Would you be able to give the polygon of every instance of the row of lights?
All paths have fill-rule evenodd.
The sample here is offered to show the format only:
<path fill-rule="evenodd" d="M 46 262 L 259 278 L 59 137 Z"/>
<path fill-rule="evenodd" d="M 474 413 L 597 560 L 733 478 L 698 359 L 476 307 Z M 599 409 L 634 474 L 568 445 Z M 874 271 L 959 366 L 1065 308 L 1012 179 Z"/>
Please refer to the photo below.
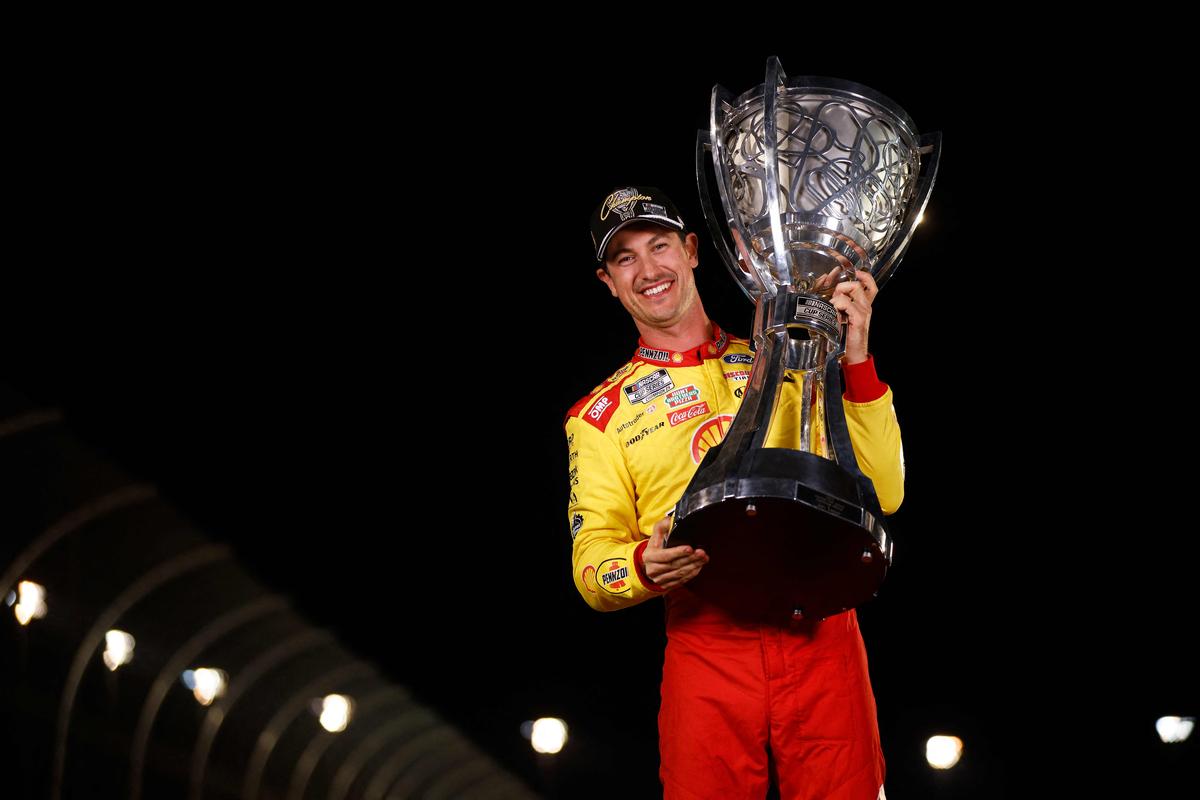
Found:
<path fill-rule="evenodd" d="M 181 675 L 181 681 L 201 705 L 208 706 L 225 693 L 229 679 L 224 670 L 206 667 L 185 670 Z M 12 608 L 19 624 L 28 625 L 31 621 L 45 616 L 47 612 L 45 587 L 30 581 L 21 581 L 15 590 L 7 594 L 6 603 Z M 313 701 L 312 710 L 327 731 L 337 733 L 346 730 L 352 715 L 353 699 L 339 694 L 331 694 Z M 108 669 L 115 672 L 118 668 L 132 661 L 137 640 L 130 633 L 114 629 L 106 632 L 102 661 Z"/>
<path fill-rule="evenodd" d="M 537 753 L 555 754 L 561 751 L 569 736 L 566 722 L 557 718 L 542 718 L 522 723 L 521 732 Z M 229 676 L 223 670 L 212 668 L 198 668 L 182 672 L 181 680 L 200 704 L 207 706 L 224 694 Z M 21 626 L 46 615 L 45 587 L 30 581 L 21 581 L 15 591 L 10 592 L 6 600 Z M 353 699 L 339 694 L 332 694 L 313 701 L 312 710 L 327 731 L 336 733 L 346 730 L 352 715 Z M 936 735 L 926 741 L 926 759 L 931 767 L 942 770 L 953 768 L 962 757 L 963 741 L 956 736 Z M 106 646 L 102 657 L 106 666 L 112 671 L 132 660 L 136 642 L 131 634 L 118 630 L 109 630 L 105 637 Z M 1193 717 L 1166 716 L 1156 720 L 1156 731 L 1164 743 L 1178 743 L 1187 740 L 1193 731 L 1195 721 Z"/>

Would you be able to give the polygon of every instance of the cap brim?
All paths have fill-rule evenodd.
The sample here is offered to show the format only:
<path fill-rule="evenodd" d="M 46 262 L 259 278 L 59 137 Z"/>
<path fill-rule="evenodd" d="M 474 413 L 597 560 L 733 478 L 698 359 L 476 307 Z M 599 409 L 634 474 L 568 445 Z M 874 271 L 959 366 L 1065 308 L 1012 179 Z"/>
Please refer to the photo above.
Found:
<path fill-rule="evenodd" d="M 681 231 L 685 230 L 685 226 L 679 220 L 658 215 L 644 215 L 634 217 L 619 224 L 608 232 L 600 243 L 596 255 L 598 261 L 603 262 L 606 248 L 613 235 L 628 225 L 639 222 L 650 222 Z"/>

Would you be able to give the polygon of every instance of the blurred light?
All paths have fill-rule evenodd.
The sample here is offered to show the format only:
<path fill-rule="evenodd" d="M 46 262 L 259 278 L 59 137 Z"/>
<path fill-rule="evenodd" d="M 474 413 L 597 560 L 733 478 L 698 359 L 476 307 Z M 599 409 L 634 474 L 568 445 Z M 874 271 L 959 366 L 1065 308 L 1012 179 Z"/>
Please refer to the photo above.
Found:
<path fill-rule="evenodd" d="M 1163 743 L 1175 743 L 1185 741 L 1190 735 L 1193 729 L 1195 720 L 1191 717 L 1166 716 L 1157 720 L 1155 727 Z"/>
<path fill-rule="evenodd" d="M 937 735 L 930 738 L 926 744 L 926 757 L 929 764 L 936 769 L 949 769 L 957 764 L 962 754 L 963 744 L 958 737 Z"/>
<path fill-rule="evenodd" d="M 13 606 L 16 601 L 17 596 L 15 591 L 10 591 L 6 597 L 5 602 L 9 607 Z"/>
<path fill-rule="evenodd" d="M 332 694 L 322 698 L 319 719 L 320 724 L 329 732 L 336 733 L 343 731 L 347 728 L 352 713 L 353 701 L 348 697 L 337 694 Z"/>
<path fill-rule="evenodd" d="M 918 216 L 917 220 L 914 226 L 914 227 L 919 226 L 922 222 L 924 218 L 924 212 L 922 211 Z"/>
<path fill-rule="evenodd" d="M 560 752 L 567 739 L 567 726 L 563 720 L 555 718 L 542 718 L 533 722 L 530 731 L 530 739 L 533 749 L 540 753 L 554 754 Z"/>
<path fill-rule="evenodd" d="M 227 681 L 227 675 L 223 670 L 208 668 L 200 668 L 195 670 L 185 670 L 182 674 L 182 681 L 187 688 L 192 690 L 197 701 L 206 706 L 211 704 L 218 697 L 223 696 Z"/>
<path fill-rule="evenodd" d="M 105 634 L 106 648 L 103 654 L 103 661 L 110 671 L 115 671 L 119 666 L 131 662 L 135 645 L 135 638 L 124 631 L 116 630 L 110 630 Z"/>
<path fill-rule="evenodd" d="M 18 585 L 17 595 L 18 599 L 14 607 L 14 612 L 19 623 L 24 626 L 33 619 L 45 616 L 47 609 L 45 602 L 45 590 L 43 586 L 29 581 L 21 581 Z"/>

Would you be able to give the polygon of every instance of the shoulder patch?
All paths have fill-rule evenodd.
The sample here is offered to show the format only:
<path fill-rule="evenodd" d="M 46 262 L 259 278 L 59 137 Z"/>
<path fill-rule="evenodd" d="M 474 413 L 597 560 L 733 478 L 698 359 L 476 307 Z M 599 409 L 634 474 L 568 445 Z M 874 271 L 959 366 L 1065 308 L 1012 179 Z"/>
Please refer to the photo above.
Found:
<path fill-rule="evenodd" d="M 637 364 L 630 362 L 621 367 L 607 380 L 571 407 L 567 414 L 567 418 L 576 417 L 603 431 L 619 407 L 621 386 L 634 370 Z"/>

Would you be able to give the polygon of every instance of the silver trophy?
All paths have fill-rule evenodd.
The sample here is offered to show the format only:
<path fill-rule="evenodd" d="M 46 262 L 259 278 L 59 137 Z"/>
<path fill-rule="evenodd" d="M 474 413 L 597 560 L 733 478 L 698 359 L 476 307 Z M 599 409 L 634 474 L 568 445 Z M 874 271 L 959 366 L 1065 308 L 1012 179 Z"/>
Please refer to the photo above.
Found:
<path fill-rule="evenodd" d="M 881 288 L 898 264 L 933 188 L 940 150 L 940 133 L 920 135 L 904 110 L 879 92 L 844 80 L 807 76 L 787 79 L 777 58 L 767 60 L 765 83 L 735 98 L 718 84 L 712 92 L 710 130 L 700 132 L 697 143 L 697 179 L 712 238 L 737 283 L 756 306 L 753 334 L 756 355 L 741 407 L 721 444 L 709 450 L 676 509 L 668 546 L 688 543 L 705 548 L 712 558 L 689 588 L 750 619 L 821 619 L 864 603 L 876 594 L 892 561 L 893 549 L 871 481 L 857 467 L 843 411 L 839 357 L 843 352 L 843 329 L 830 298 L 837 283 L 854 279 L 855 268 L 870 272 Z M 798 449 L 765 446 L 785 382 L 800 392 L 799 413 Z M 722 227 L 711 202 L 705 167 L 710 155 L 724 213 Z"/>

